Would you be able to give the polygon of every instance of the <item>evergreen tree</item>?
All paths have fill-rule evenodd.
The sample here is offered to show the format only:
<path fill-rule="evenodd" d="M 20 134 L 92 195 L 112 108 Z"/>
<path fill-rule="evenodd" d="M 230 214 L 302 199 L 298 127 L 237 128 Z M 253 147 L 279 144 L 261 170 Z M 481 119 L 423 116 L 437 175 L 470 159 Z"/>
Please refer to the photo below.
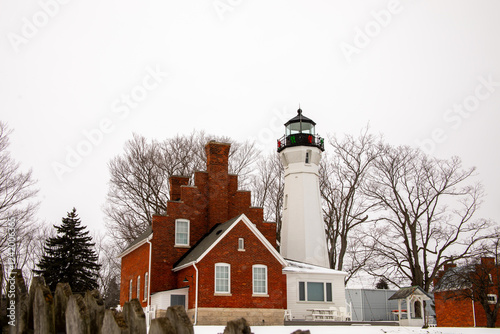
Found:
<path fill-rule="evenodd" d="M 44 247 L 45 253 L 42 257 L 38 266 L 41 270 L 33 270 L 38 274 L 43 276 L 47 285 L 51 291 L 55 291 L 57 283 L 62 282 L 69 283 L 73 292 L 83 292 L 98 288 L 97 277 L 100 266 L 97 262 L 98 258 L 93 248 L 95 244 L 91 242 L 93 237 L 89 236 L 89 231 L 85 231 L 86 227 L 82 225 L 74 207 L 72 211 L 68 213 L 67 217 L 62 219 L 62 224 L 59 226 L 54 225 L 57 231 L 57 236 L 52 238 L 47 239 Z"/>
<path fill-rule="evenodd" d="M 380 278 L 380 279 L 377 283 L 375 287 L 377 288 L 375 289 L 389 289 L 388 283 L 387 282 L 384 278 Z"/>

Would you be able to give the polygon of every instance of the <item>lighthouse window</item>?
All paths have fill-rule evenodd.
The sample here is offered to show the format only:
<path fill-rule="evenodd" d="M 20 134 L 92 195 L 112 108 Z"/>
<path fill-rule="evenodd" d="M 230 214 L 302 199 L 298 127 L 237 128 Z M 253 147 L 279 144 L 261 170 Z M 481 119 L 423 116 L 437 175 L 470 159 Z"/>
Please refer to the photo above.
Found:
<path fill-rule="evenodd" d="M 310 163 L 311 151 L 312 150 L 307 150 L 306 153 L 305 159 L 305 163 Z"/>
<path fill-rule="evenodd" d="M 302 133 L 310 134 L 314 135 L 314 125 L 310 123 L 302 123 Z"/>

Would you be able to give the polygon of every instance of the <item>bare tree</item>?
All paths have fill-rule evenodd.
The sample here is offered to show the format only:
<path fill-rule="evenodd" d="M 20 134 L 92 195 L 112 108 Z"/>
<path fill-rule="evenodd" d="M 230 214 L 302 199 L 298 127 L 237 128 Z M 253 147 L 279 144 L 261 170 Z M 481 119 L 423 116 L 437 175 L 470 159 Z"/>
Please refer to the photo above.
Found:
<path fill-rule="evenodd" d="M 380 153 L 380 138 L 368 133 L 368 126 L 361 131 L 358 137 L 347 135 L 340 139 L 334 136 L 330 137 L 330 146 L 332 151 L 325 155 L 321 162 L 320 169 L 320 188 L 323 201 L 323 214 L 326 226 L 326 231 L 329 254 L 330 267 L 339 270 L 344 270 L 348 272 L 347 281 L 366 264 L 371 252 L 360 248 L 362 243 L 353 241 L 360 233 L 353 233 L 361 229 L 362 224 L 369 222 L 368 214 L 374 205 L 361 190 L 365 183 L 373 163 Z M 344 262 L 349 255 L 348 264 Z"/>
<path fill-rule="evenodd" d="M 277 232 L 277 240 L 279 244 L 281 238 L 282 214 L 284 183 L 284 171 L 278 154 L 272 153 L 273 154 L 263 156 L 258 160 L 255 173 L 251 176 L 251 188 L 253 199 L 253 205 L 264 209 L 264 221 L 276 222 Z"/>
<path fill-rule="evenodd" d="M 238 174 L 240 185 L 246 182 L 249 178 L 251 167 L 258 156 L 253 144 L 249 142 L 239 143 L 225 137 L 208 136 L 201 132 L 194 132 L 189 135 L 168 138 L 161 142 L 154 140 L 150 141 L 143 136 L 135 135 L 125 145 L 125 152 L 111 160 L 109 164 L 110 178 L 110 185 L 106 203 L 104 209 L 107 219 L 108 230 L 122 247 L 131 242 L 150 225 L 153 214 L 162 214 L 166 212 L 169 198 L 169 186 L 168 179 L 173 175 L 193 176 L 194 171 L 205 169 L 206 159 L 204 147 L 208 141 L 213 140 L 232 143 L 229 155 L 229 172 Z"/>
<path fill-rule="evenodd" d="M 16 221 L 18 226 L 25 222 L 32 221 L 39 203 L 35 201 L 38 191 L 35 187 L 36 182 L 32 177 L 32 171 L 22 172 L 20 169 L 20 164 L 11 157 L 8 148 L 10 144 L 8 137 L 12 131 L 10 131 L 5 123 L 0 122 L 0 228 L 6 232 L 1 234 L 0 239 L 0 249 L 4 248 L 7 242 L 7 226 L 9 221 Z"/>
<path fill-rule="evenodd" d="M 475 168 L 463 169 L 461 160 L 456 157 L 446 160 L 429 157 L 416 148 L 386 146 L 382 154 L 377 158 L 368 183 L 364 189 L 365 193 L 377 202 L 379 210 L 376 224 L 368 239 L 375 252 L 376 256 L 367 269 L 370 273 L 384 278 L 397 286 L 404 282 L 410 281 L 412 285 L 419 286 L 428 291 L 437 272 L 446 264 L 457 260 L 475 256 L 475 246 L 490 225 L 484 220 L 473 220 L 474 214 L 479 207 L 483 193 L 482 184 L 473 182 Z"/>
<path fill-rule="evenodd" d="M 100 267 L 97 280 L 101 294 L 104 298 L 105 304 L 107 308 L 115 306 L 119 303 L 119 289 L 120 267 L 121 265 L 118 256 L 120 250 L 107 234 L 98 233 L 94 233 L 93 238 L 95 245 L 95 251 L 99 258 L 98 263 Z"/>
<path fill-rule="evenodd" d="M 35 188 L 36 182 L 32 176 L 32 170 L 25 172 L 21 171 L 20 164 L 12 158 L 8 149 L 10 144 L 9 137 L 11 131 L 5 123 L 0 122 L 0 261 L 4 269 L 4 279 L 10 272 L 9 268 L 26 269 L 26 265 L 29 261 L 33 244 L 33 236 L 37 230 L 37 226 L 34 216 L 39 204 L 36 200 L 36 196 L 39 191 Z"/>

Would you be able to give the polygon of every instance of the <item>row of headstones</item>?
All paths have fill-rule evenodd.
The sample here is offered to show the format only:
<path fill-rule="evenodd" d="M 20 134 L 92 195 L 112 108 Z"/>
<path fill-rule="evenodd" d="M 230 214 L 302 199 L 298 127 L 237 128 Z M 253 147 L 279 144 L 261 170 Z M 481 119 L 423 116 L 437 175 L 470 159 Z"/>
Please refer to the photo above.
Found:
<path fill-rule="evenodd" d="M 7 300 L 7 325 L 9 334 L 19 334 L 32 333 L 39 334 L 51 333 L 92 334 L 147 334 L 146 319 L 142 306 L 137 298 L 125 303 L 121 313 L 114 310 L 105 310 L 103 299 L 97 290 L 87 291 L 84 295 L 78 294 L 73 294 L 68 283 L 58 283 L 54 295 L 46 285 L 42 277 L 34 277 L 28 293 L 22 274 L 20 270 L 13 270 L 8 281 L 7 296 L 14 297 Z M 150 325 L 149 334 L 194 334 L 193 326 L 183 307 L 170 307 L 167 311 L 166 317 L 153 319 Z"/>

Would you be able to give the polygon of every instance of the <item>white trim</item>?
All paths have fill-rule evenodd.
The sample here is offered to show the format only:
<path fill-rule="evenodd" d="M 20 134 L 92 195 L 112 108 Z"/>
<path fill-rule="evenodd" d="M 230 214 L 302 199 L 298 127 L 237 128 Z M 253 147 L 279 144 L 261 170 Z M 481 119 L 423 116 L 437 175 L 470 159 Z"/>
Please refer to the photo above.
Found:
<path fill-rule="evenodd" d="M 228 263 L 215 263 L 214 268 L 214 294 L 217 295 L 230 295 L 231 293 L 231 265 Z M 217 291 L 217 270 L 218 266 L 220 268 L 227 268 L 228 272 L 227 282 L 228 284 L 228 290 L 226 291 Z"/>
<path fill-rule="evenodd" d="M 185 264 L 181 266 L 173 268 L 172 271 L 176 272 L 186 268 L 190 266 L 194 265 L 198 262 L 196 260 L 194 261 L 192 261 Z"/>
<path fill-rule="evenodd" d="M 148 311 L 150 309 L 151 289 L 150 290 L 151 282 L 151 271 L 152 249 L 152 245 L 151 240 L 153 235 L 151 234 L 146 240 L 149 245 L 149 255 L 148 274 L 148 282 L 147 301 L 147 307 Z M 146 295 L 146 290 L 145 293 Z"/>
<path fill-rule="evenodd" d="M 174 242 L 174 246 L 177 247 L 189 247 L 190 243 L 190 222 L 188 219 L 180 218 L 175 220 L 175 227 Z M 183 222 L 187 223 L 187 243 L 177 243 L 177 240 L 178 228 L 177 224 Z M 183 234 L 185 233 L 183 232 L 182 232 Z"/>
<path fill-rule="evenodd" d="M 192 325 L 197 325 L 198 313 L 198 303 L 199 285 L 199 273 L 198 268 L 197 268 L 195 263 L 193 263 L 193 266 L 196 272 L 196 286 L 195 305 L 195 313 L 194 324 Z M 189 295 L 188 293 L 188 297 L 189 299 Z M 189 294 L 189 289 L 188 292 Z M 189 303 L 189 300 L 188 301 Z"/>
<path fill-rule="evenodd" d="M 151 234 L 143 239 L 143 240 L 131 247 L 126 249 L 115 258 L 122 258 L 143 245 L 146 243 L 148 243 L 148 240 L 151 240 L 153 236 L 152 232 Z"/>

